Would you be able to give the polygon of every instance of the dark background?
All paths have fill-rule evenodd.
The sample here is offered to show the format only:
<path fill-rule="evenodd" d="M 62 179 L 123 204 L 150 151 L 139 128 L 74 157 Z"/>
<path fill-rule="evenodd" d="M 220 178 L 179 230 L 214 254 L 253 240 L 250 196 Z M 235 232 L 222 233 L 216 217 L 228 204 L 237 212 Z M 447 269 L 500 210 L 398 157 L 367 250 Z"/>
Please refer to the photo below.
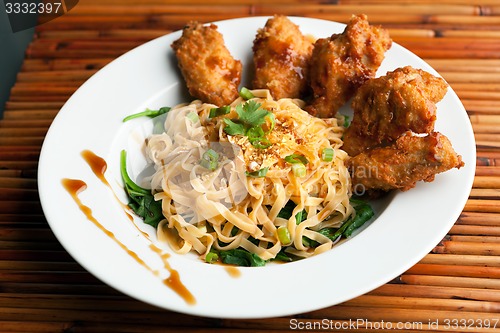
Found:
<path fill-rule="evenodd" d="M 29 29 L 13 33 L 3 3 L 1 3 L 0 6 L 0 118 L 2 114 L 5 106 L 5 103 L 8 99 L 11 88 L 15 81 L 17 73 L 21 67 L 26 47 L 33 38 L 34 28 Z"/>

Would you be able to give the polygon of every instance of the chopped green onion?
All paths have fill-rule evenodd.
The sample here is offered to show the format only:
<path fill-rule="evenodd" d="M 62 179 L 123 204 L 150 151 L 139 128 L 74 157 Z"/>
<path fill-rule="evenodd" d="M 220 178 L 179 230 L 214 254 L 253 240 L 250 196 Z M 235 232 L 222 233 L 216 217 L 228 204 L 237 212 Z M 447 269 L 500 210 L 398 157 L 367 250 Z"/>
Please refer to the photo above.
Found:
<path fill-rule="evenodd" d="M 229 106 L 221 106 L 223 107 L 213 108 L 210 109 L 209 118 L 213 118 L 230 113 L 231 109 L 231 107 Z"/>
<path fill-rule="evenodd" d="M 264 137 L 265 134 L 263 129 L 261 127 L 257 126 L 251 128 L 247 130 L 246 134 L 248 137 L 250 143 L 255 147 L 259 149 L 265 149 L 271 146 L 272 144 L 268 139 Z"/>
<path fill-rule="evenodd" d="M 259 149 L 264 149 L 268 148 L 273 144 L 267 138 L 263 137 L 258 137 L 260 138 L 252 138 L 254 139 L 249 138 L 250 143 L 255 147 Z"/>
<path fill-rule="evenodd" d="M 321 159 L 326 162 L 330 162 L 333 160 L 334 154 L 334 149 L 332 148 L 324 148 L 322 151 L 321 155 Z"/>
<path fill-rule="evenodd" d="M 288 229 L 286 226 L 282 226 L 277 229 L 277 234 L 278 238 L 282 245 L 290 245 L 292 242 L 289 230 Z"/>
<path fill-rule="evenodd" d="M 214 252 L 210 252 L 206 254 L 205 260 L 206 262 L 211 264 L 217 262 L 219 258 L 218 254 Z"/>
<path fill-rule="evenodd" d="M 197 113 L 192 111 L 193 112 L 191 112 L 186 115 L 186 119 L 187 118 L 193 123 L 195 123 L 199 121 L 199 117 Z"/>
<path fill-rule="evenodd" d="M 250 177 L 258 178 L 265 177 L 269 169 L 270 168 L 266 167 L 259 170 L 252 172 L 246 172 L 246 175 Z"/>
<path fill-rule="evenodd" d="M 146 109 L 145 111 L 127 116 L 123 120 L 123 122 L 129 121 L 129 120 L 145 116 L 152 118 L 156 117 L 162 114 L 169 112 L 171 108 L 169 107 L 162 107 L 158 110 L 154 110 Z"/>
<path fill-rule="evenodd" d="M 203 153 L 202 158 L 200 162 L 200 165 L 209 170 L 213 171 L 217 169 L 218 165 L 219 154 L 215 151 L 213 149 L 209 149 Z"/>
<path fill-rule="evenodd" d="M 308 162 L 307 158 L 303 155 L 299 154 L 293 154 L 285 157 L 285 161 L 291 164 L 301 163 L 305 165 L 305 164 L 309 163 Z"/>
<path fill-rule="evenodd" d="M 275 115 L 271 112 L 269 112 L 269 114 L 265 117 L 268 118 L 270 123 L 268 131 L 265 133 L 269 133 L 274 129 L 276 121 L 275 119 Z M 266 124 L 267 126 L 267 121 Z"/>
<path fill-rule="evenodd" d="M 306 168 L 304 164 L 300 163 L 295 163 L 293 164 L 292 165 L 292 171 L 295 177 L 301 178 L 306 176 Z"/>
<path fill-rule="evenodd" d="M 255 97 L 251 91 L 245 87 L 242 87 L 239 93 L 239 94 L 243 99 L 247 100 L 251 99 Z"/>

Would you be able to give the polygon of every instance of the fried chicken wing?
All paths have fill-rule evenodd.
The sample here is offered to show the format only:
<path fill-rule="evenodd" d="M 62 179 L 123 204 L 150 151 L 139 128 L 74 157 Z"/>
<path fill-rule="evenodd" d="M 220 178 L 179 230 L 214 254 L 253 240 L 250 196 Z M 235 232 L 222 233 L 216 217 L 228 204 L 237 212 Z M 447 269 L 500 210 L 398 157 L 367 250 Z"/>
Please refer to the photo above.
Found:
<path fill-rule="evenodd" d="M 189 91 L 191 95 L 207 103 L 211 103 L 220 106 L 229 104 L 238 97 L 238 87 L 241 80 L 242 65 L 240 61 L 233 58 L 224 43 L 223 37 L 217 30 L 217 26 L 213 24 L 205 26 L 197 22 L 192 21 L 185 26 L 181 37 L 172 43 L 172 47 L 178 60 L 178 65 L 185 80 Z"/>
<path fill-rule="evenodd" d="M 354 156 L 368 149 L 375 147 L 392 143 L 403 133 L 409 130 L 418 133 L 429 133 L 433 131 L 436 118 L 436 103 L 443 98 L 447 91 L 447 85 L 444 80 L 422 70 L 407 66 L 388 73 L 384 76 L 367 81 L 357 92 L 352 102 L 353 116 L 352 122 L 345 132 L 343 148 L 350 156 Z"/>
<path fill-rule="evenodd" d="M 439 132 L 433 132 L 425 136 L 420 136 L 407 132 L 396 140 L 391 146 L 376 148 L 360 154 L 350 159 L 347 164 L 352 176 L 353 189 L 358 192 L 369 191 L 386 191 L 397 189 L 405 191 L 414 187 L 417 181 L 432 182 L 436 174 L 455 168 L 461 168 L 464 164 L 460 155 L 457 155 L 447 137 Z"/>
<path fill-rule="evenodd" d="M 275 99 L 288 98 L 303 98 L 308 87 L 307 77 L 308 65 L 312 53 L 313 45 L 312 41 L 302 34 L 298 26 L 289 20 L 286 16 L 277 15 L 268 20 L 264 28 L 258 30 L 253 46 L 253 57 L 255 69 L 255 75 L 253 81 L 253 88 L 269 89 L 271 94 Z"/>
<path fill-rule="evenodd" d="M 310 79 L 313 92 L 313 100 L 307 111 L 313 115 L 320 117 L 331 117 L 335 115 L 338 109 L 348 101 L 359 87 L 368 79 L 374 77 L 376 72 L 383 60 L 385 52 L 391 47 L 392 42 L 387 31 L 379 27 L 369 25 L 366 15 L 353 16 L 342 34 L 335 34 L 330 37 L 317 40 L 315 44 L 310 64 Z"/>

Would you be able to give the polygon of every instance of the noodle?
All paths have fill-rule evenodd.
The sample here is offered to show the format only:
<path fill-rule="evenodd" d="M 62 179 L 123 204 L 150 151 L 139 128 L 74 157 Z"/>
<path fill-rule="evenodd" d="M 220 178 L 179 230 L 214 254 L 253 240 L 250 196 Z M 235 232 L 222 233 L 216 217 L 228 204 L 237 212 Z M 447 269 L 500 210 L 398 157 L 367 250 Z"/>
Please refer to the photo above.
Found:
<path fill-rule="evenodd" d="M 175 252 L 182 253 L 194 251 L 203 257 L 212 250 L 225 250 L 241 248 L 257 255 L 264 260 L 274 259 L 282 249 L 293 255 L 305 258 L 330 249 L 335 242 L 317 231 L 327 227 L 339 227 L 354 211 L 349 202 L 351 194 L 350 176 L 344 164 L 347 154 L 341 150 L 343 128 L 337 124 L 338 118 L 322 119 L 314 117 L 302 110 L 305 102 L 295 99 L 273 100 L 267 90 L 253 90 L 253 100 L 274 115 L 275 125 L 265 136 L 271 144 L 268 148 L 255 147 L 245 135 L 228 135 L 224 130 L 225 125 L 224 118 L 233 119 L 238 116 L 235 107 L 247 102 L 240 97 L 232 103 L 230 113 L 210 119 L 210 110 L 216 106 L 195 101 L 172 108 L 167 115 L 164 133 L 151 136 L 147 141 L 146 151 L 156 170 L 149 180 L 156 200 L 161 200 L 164 219 L 157 227 L 158 241 L 167 242 Z M 307 161 L 305 175 L 298 175 L 293 172 L 291 163 L 284 161 L 290 155 L 304 157 Z M 200 163 L 209 149 L 217 153 L 217 166 L 213 171 Z M 290 218 L 285 218 L 278 216 L 290 200 L 295 206 Z M 291 243 L 284 245 L 278 236 L 279 227 L 287 228 Z M 320 157 L 324 148 L 333 149 L 333 161 L 325 161 Z M 266 168 L 267 174 L 263 177 L 252 177 L 248 175 Z M 315 242 L 314 248 L 303 241 L 304 237 Z M 296 214 L 305 213 L 304 221 L 297 221 Z"/>

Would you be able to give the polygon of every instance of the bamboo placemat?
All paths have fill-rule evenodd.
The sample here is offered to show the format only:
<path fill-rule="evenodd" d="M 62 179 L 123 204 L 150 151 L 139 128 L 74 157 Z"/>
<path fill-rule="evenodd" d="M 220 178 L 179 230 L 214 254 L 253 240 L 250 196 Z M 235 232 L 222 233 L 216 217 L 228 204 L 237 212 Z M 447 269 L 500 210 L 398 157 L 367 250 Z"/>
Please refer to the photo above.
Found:
<path fill-rule="evenodd" d="M 82 0 L 69 14 L 36 28 L 36 37 L 28 48 L 23 67 L 12 90 L 0 127 L 0 332 L 179 332 L 205 332 L 215 329 L 222 332 L 280 332 L 310 327 L 319 330 L 334 328 L 348 332 L 372 331 L 387 332 L 417 331 L 446 332 L 500 332 L 500 141 L 500 3 L 496 0 L 386 0 L 302 1 L 298 0 L 246 1 L 213 0 L 209 3 L 201 0 L 179 1 L 165 5 L 162 0 L 136 1 L 132 7 L 117 0 Z M 470 116 L 477 140 L 477 169 L 473 190 L 461 216 L 443 241 L 416 265 L 393 281 L 365 295 L 336 306 L 291 317 L 257 320 L 230 320 L 193 317 L 155 308 L 125 296 L 100 282 L 74 261 L 63 249 L 50 231 L 42 212 L 37 192 L 36 171 L 40 148 L 48 127 L 62 105 L 85 80 L 113 59 L 136 46 L 181 27 L 191 18 L 206 22 L 223 19 L 276 13 L 314 17 L 346 22 L 353 13 L 366 13 L 371 23 L 382 24 L 389 29 L 393 39 L 422 57 L 443 75 L 460 97 Z"/>

